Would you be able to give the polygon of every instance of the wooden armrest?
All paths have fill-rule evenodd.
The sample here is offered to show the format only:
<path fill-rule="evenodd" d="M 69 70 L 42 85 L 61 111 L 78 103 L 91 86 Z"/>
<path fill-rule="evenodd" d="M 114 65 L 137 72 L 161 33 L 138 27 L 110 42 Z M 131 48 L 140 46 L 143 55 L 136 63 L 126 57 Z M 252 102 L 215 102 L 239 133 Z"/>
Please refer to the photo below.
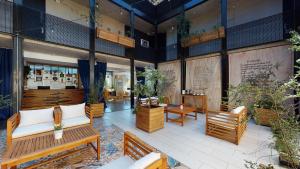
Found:
<path fill-rule="evenodd" d="M 129 132 L 125 132 L 124 135 L 124 155 L 127 155 L 136 160 L 140 159 L 141 158 L 150 153 L 155 151 L 155 149 L 134 135 Z"/>
<path fill-rule="evenodd" d="M 135 160 L 137 160 L 152 152 L 153 152 L 157 151 L 152 147 L 137 137 L 133 134 L 127 131 L 124 134 L 124 155 L 127 155 Z M 161 153 L 161 158 L 158 160 L 154 162 L 145 169 L 167 169 L 167 157 L 165 154 Z"/>
<path fill-rule="evenodd" d="M 208 109 L 207 114 L 222 114 L 231 115 L 235 115 L 233 113 L 224 111 L 217 111 L 209 110 Z"/>
<path fill-rule="evenodd" d="M 20 118 L 20 114 L 18 113 L 16 113 L 12 115 L 7 121 L 7 145 L 8 147 L 11 146 L 12 142 L 12 134 L 15 129 L 16 129 L 19 124 Z"/>
<path fill-rule="evenodd" d="M 235 108 L 237 107 L 234 105 L 230 105 L 226 104 L 228 105 L 222 104 L 220 106 L 220 110 L 223 111 L 229 111 Z"/>
<path fill-rule="evenodd" d="M 62 112 L 59 106 L 58 107 L 54 107 L 54 120 L 55 124 L 60 124 L 62 119 Z"/>
<path fill-rule="evenodd" d="M 90 118 L 90 122 L 93 127 L 93 112 L 90 111 L 90 107 L 89 106 L 85 106 L 85 112 L 88 118 L 89 117 Z"/>

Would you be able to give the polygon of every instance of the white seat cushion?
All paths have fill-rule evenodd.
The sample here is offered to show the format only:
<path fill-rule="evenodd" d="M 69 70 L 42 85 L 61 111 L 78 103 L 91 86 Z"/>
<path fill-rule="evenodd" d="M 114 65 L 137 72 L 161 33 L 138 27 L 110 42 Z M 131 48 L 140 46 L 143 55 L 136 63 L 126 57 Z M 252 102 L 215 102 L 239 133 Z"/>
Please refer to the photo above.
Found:
<path fill-rule="evenodd" d="M 133 163 L 134 165 L 134 160 L 133 160 L 128 156 L 123 156 L 119 158 L 115 160 L 114 160 L 107 164 L 98 168 L 99 169 L 125 169 L 129 168 Z"/>
<path fill-rule="evenodd" d="M 236 108 L 231 111 L 231 113 L 235 114 L 239 114 L 244 108 L 245 110 L 245 106 L 240 106 Z"/>
<path fill-rule="evenodd" d="M 67 119 L 63 119 L 62 122 L 63 128 L 71 127 L 85 124 L 89 124 L 90 123 L 90 119 L 84 115 L 85 116 L 81 116 Z"/>
<path fill-rule="evenodd" d="M 54 130 L 54 123 L 50 123 L 52 122 L 48 123 L 42 123 L 31 125 L 23 126 L 19 126 L 14 130 L 12 134 L 12 138 L 17 138 L 31 135 L 36 134 L 37 134 Z"/>
<path fill-rule="evenodd" d="M 53 112 L 54 108 L 52 107 L 53 108 L 46 109 L 30 110 L 26 110 L 20 111 L 20 122 L 19 126 L 27 126 L 42 123 L 53 123 L 54 121 Z"/>
<path fill-rule="evenodd" d="M 83 104 L 72 105 L 64 106 L 61 105 L 60 107 L 62 111 L 62 119 L 67 119 L 81 116 L 85 116 L 85 103 L 81 103 Z"/>
<path fill-rule="evenodd" d="M 138 160 L 134 162 L 135 163 L 128 168 L 130 169 L 144 169 L 148 166 L 152 164 L 154 162 L 160 159 L 161 155 L 160 153 L 153 152 L 149 154 Z"/>

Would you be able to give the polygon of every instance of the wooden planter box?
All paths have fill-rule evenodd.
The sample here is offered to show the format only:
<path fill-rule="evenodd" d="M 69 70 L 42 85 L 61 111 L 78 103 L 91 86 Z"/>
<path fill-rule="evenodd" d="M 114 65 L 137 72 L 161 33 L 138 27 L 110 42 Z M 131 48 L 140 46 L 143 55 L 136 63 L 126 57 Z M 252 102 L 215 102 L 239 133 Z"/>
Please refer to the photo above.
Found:
<path fill-rule="evenodd" d="M 225 37 L 225 31 L 224 27 L 219 27 L 218 29 L 208 32 L 197 35 L 195 35 L 191 37 L 183 39 L 181 45 L 183 46 L 181 47 L 186 47 L 194 45 L 205 42 L 213 40 L 218 39 Z"/>
<path fill-rule="evenodd" d="M 150 108 L 146 106 L 140 106 L 136 114 L 136 127 L 147 132 L 152 132 L 160 129 L 164 127 L 164 107 L 154 106 L 153 106 Z"/>
<path fill-rule="evenodd" d="M 102 117 L 104 114 L 104 103 L 100 103 L 96 104 L 89 104 L 90 109 L 90 113 L 91 112 L 93 113 L 93 117 Z"/>
<path fill-rule="evenodd" d="M 127 47 L 134 48 L 135 46 L 135 40 L 131 38 L 124 36 L 119 36 L 119 42 L 118 40 L 119 44 L 123 45 Z"/>
<path fill-rule="evenodd" d="M 272 121 L 276 120 L 277 117 L 278 119 L 277 113 L 269 109 L 257 108 L 255 108 L 255 120 L 256 124 L 267 126 L 271 126 Z"/>
<path fill-rule="evenodd" d="M 99 38 L 109 41 L 116 43 L 118 43 L 118 35 L 115 34 L 104 30 L 100 29 L 97 28 L 97 38 Z"/>

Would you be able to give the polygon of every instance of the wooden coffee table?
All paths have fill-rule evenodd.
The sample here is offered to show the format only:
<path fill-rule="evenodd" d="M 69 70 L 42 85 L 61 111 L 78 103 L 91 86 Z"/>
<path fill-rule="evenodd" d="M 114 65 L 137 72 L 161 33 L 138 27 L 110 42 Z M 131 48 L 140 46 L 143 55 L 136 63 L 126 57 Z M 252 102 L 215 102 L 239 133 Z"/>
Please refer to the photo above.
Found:
<path fill-rule="evenodd" d="M 170 121 L 175 122 L 177 122 L 181 124 L 182 127 L 184 124 L 184 120 L 186 116 L 190 116 L 195 117 L 195 120 L 197 120 L 197 113 L 196 111 L 197 109 L 193 107 L 184 106 L 183 109 L 180 109 L 180 106 L 175 106 L 177 107 L 172 106 L 171 107 L 167 107 L 165 110 L 166 116 L 166 122 Z M 181 116 L 180 117 L 175 119 L 169 118 L 168 115 L 170 113 L 176 114 Z M 189 113 L 193 113 L 195 115 L 193 115 Z"/>
<path fill-rule="evenodd" d="M 63 138 L 58 140 L 54 139 L 54 133 L 53 131 L 25 137 L 19 139 L 15 139 L 10 147 L 4 152 L 2 159 L 1 168 L 6 169 L 10 167 L 14 168 L 18 165 L 34 160 L 51 155 L 67 151 L 67 150 L 71 150 L 82 145 L 86 145 L 90 144 L 94 148 L 97 153 L 97 159 L 100 160 L 100 133 L 89 124 L 87 125 L 83 125 L 75 127 L 64 129 L 63 134 Z M 97 147 L 94 147 L 93 142 L 97 142 Z M 72 153 L 71 151 L 67 153 L 61 157 L 66 157 L 66 154 Z"/>

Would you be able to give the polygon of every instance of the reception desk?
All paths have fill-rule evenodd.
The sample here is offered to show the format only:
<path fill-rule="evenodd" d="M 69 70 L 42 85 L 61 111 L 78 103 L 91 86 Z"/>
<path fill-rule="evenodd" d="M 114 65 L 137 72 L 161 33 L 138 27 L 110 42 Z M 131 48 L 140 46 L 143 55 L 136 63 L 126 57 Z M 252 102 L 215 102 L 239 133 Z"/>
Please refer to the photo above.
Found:
<path fill-rule="evenodd" d="M 76 104 L 84 102 L 83 101 L 84 95 L 84 91 L 81 89 L 62 89 L 52 90 L 54 89 L 48 90 L 37 89 L 33 89 L 31 90 L 24 90 L 22 101 L 22 109 L 26 109 L 37 108 L 53 106 L 60 105 Z"/>

